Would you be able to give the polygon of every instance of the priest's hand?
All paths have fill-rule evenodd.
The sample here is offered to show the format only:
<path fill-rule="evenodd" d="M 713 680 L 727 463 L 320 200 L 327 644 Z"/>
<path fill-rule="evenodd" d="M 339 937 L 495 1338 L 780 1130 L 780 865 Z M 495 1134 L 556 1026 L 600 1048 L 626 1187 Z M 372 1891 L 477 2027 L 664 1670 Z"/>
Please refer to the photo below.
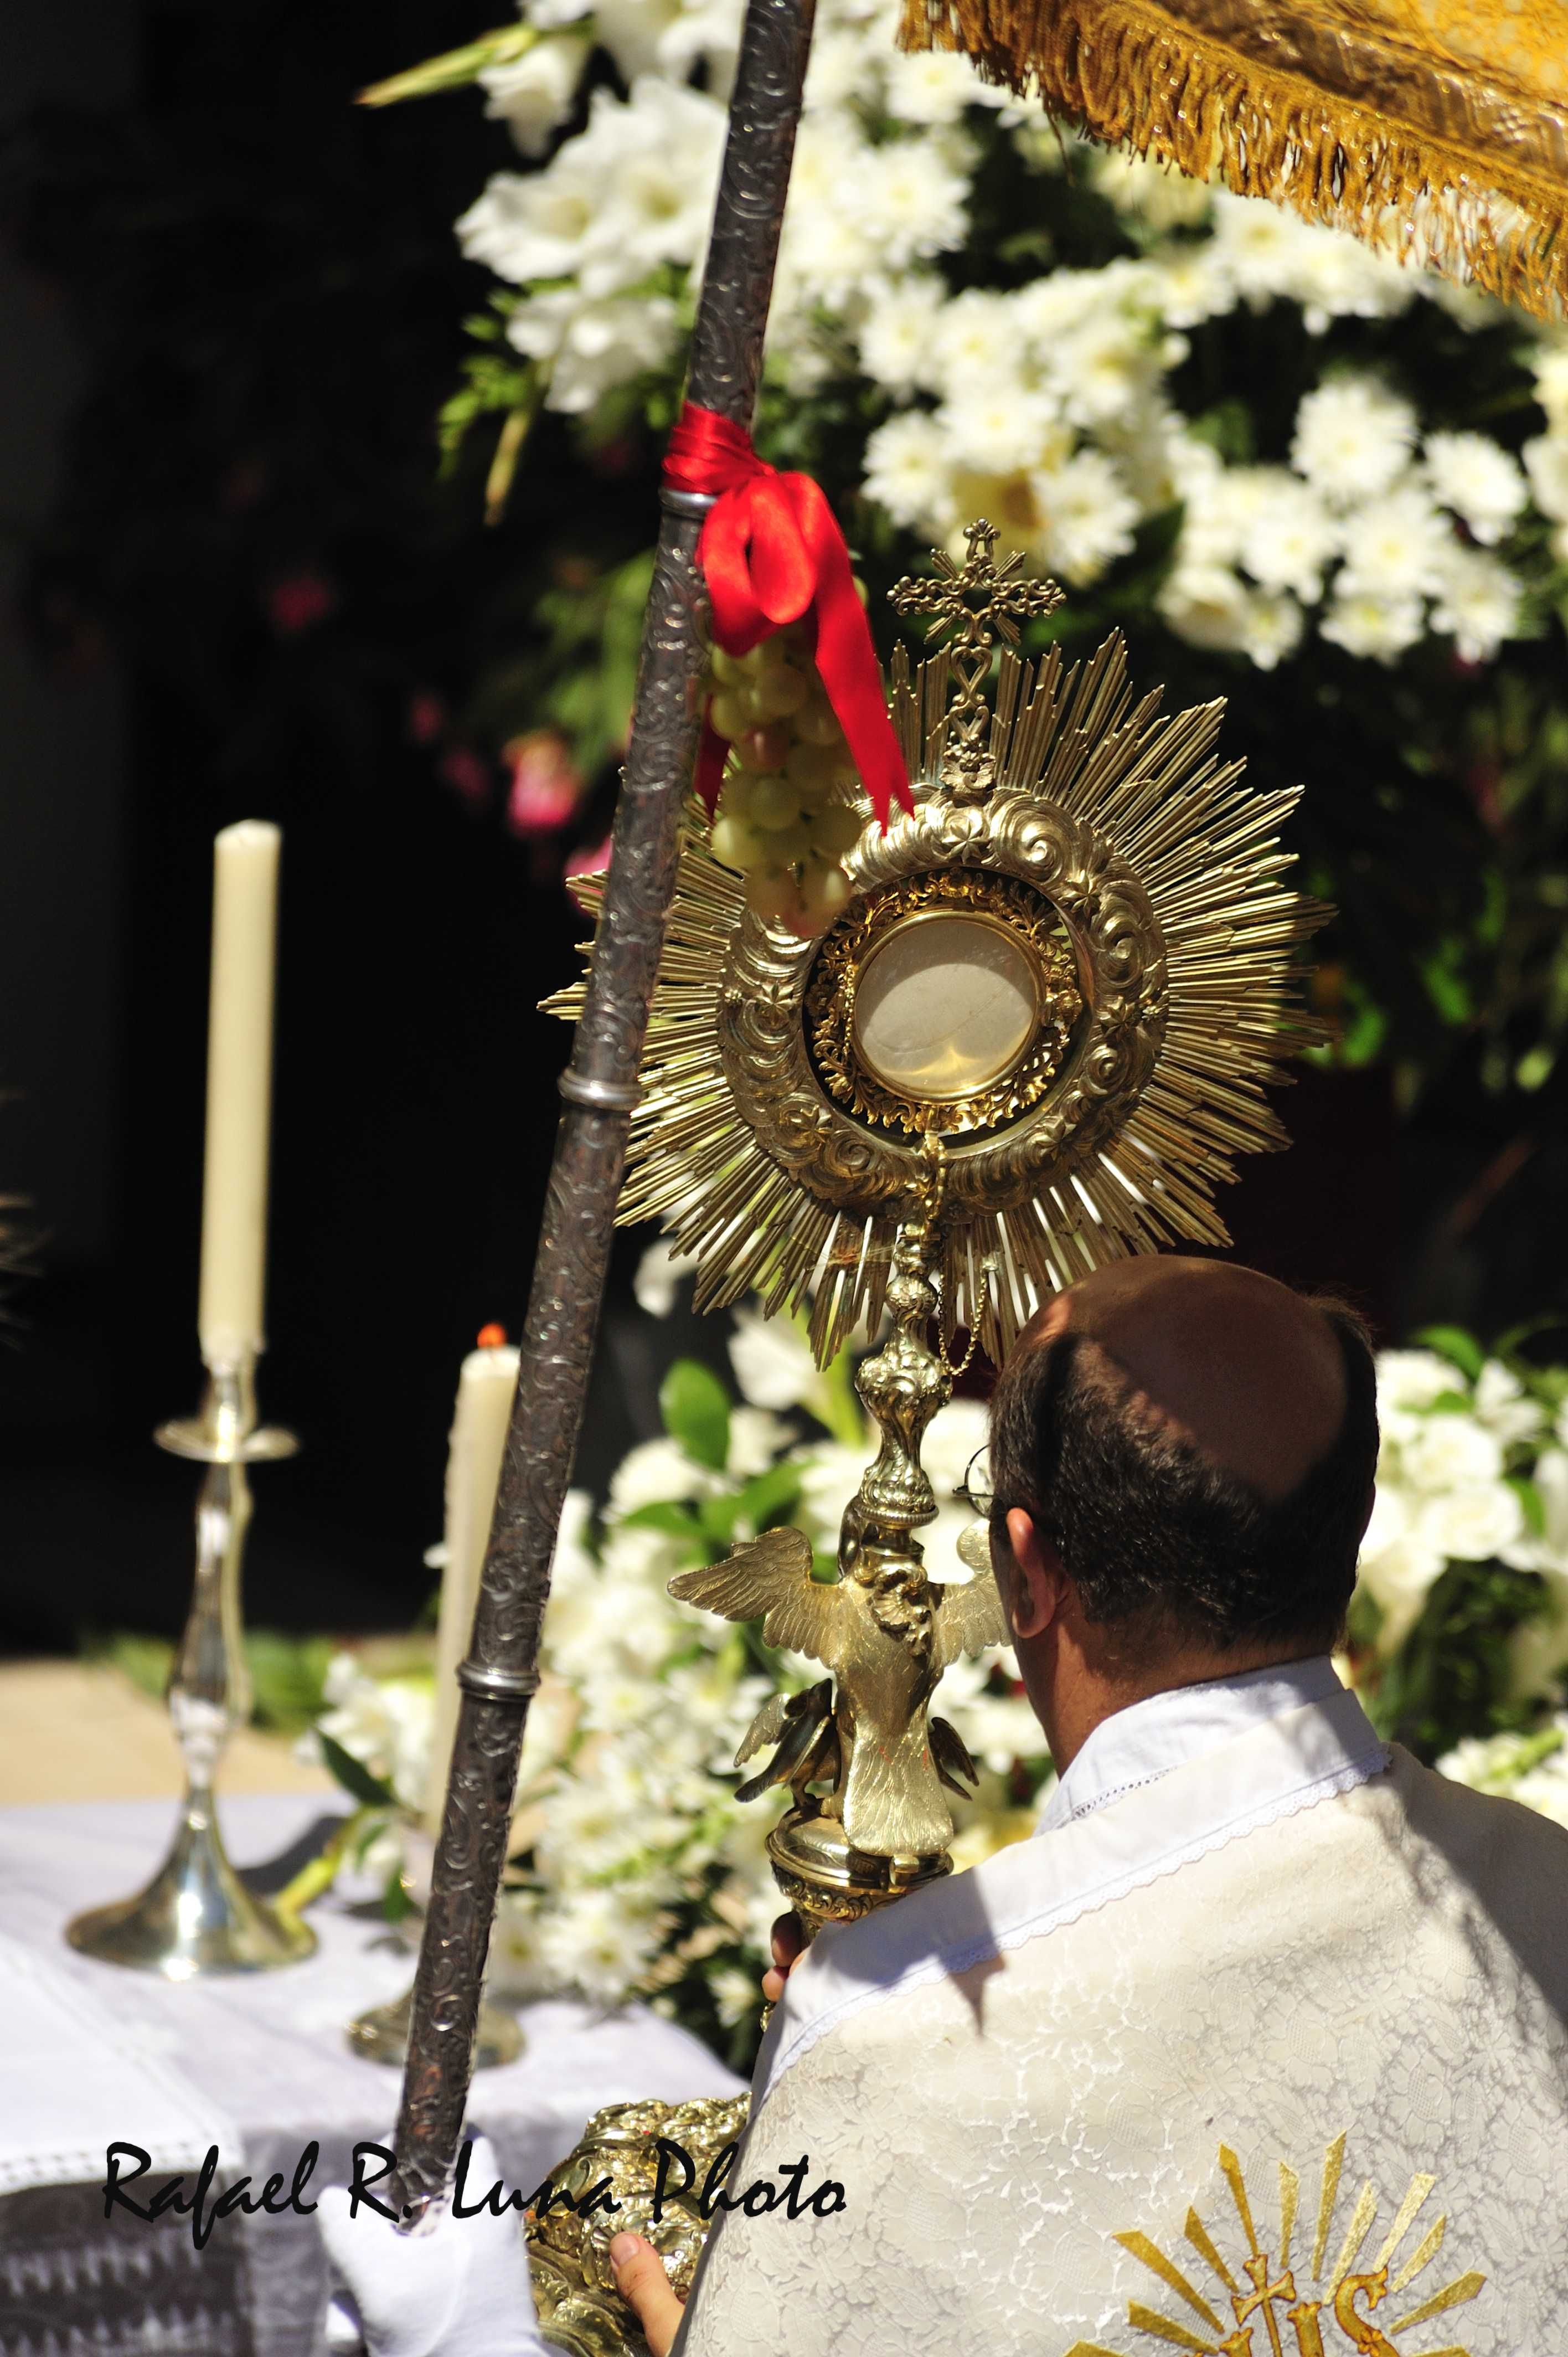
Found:
<path fill-rule="evenodd" d="M 517 2213 L 496 2215 L 487 2209 L 457 2220 L 444 2212 L 405 2235 L 364 2201 L 353 2216 L 348 2189 L 333 2186 L 318 2196 L 318 2222 L 338 2288 L 328 2309 L 327 2341 L 335 2357 L 363 2351 L 371 2357 L 548 2357 L 536 2324 L 525 2243 Z M 472 2179 L 481 2186 L 497 2181 L 502 2174 L 487 2139 L 475 2141 L 471 2165 Z"/>
<path fill-rule="evenodd" d="M 785 1983 L 792 1967 L 805 1949 L 804 1932 L 798 1916 L 790 1911 L 778 1919 L 772 1928 L 771 1942 L 773 1967 L 764 1974 L 761 1985 L 764 1996 L 769 2005 L 776 2004 L 782 1996 Z"/>
<path fill-rule="evenodd" d="M 660 2254 L 647 2240 L 631 2233 L 620 2233 L 610 2242 L 609 2255 L 618 2290 L 636 2314 L 651 2357 L 667 2357 L 682 2317 L 683 2302 L 672 2288 Z"/>

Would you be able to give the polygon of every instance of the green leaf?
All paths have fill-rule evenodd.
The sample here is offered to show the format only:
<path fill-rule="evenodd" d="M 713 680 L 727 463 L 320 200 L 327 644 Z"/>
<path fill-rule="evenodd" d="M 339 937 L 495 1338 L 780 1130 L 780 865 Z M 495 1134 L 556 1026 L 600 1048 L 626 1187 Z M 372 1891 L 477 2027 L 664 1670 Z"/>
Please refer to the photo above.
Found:
<path fill-rule="evenodd" d="M 388 1878 L 381 1895 L 381 1909 L 386 1921 L 394 1925 L 403 1921 L 413 1910 L 413 1903 L 403 1884 L 401 1867 L 394 1867 Z"/>
<path fill-rule="evenodd" d="M 1546 1528 L 1546 1514 L 1544 1499 L 1536 1482 L 1525 1475 L 1507 1476 L 1507 1485 L 1513 1490 L 1519 1498 L 1528 1528 L 1535 1537 L 1544 1536 Z"/>
<path fill-rule="evenodd" d="M 700 1542 L 704 1527 L 686 1507 L 672 1501 L 652 1501 L 632 1511 L 620 1519 L 618 1528 L 649 1529 L 694 1543 Z"/>
<path fill-rule="evenodd" d="M 1473 1382 L 1480 1373 L 1486 1355 L 1479 1342 L 1464 1329 L 1455 1325 L 1437 1324 L 1421 1329 L 1413 1338 L 1415 1342 L 1446 1358 Z"/>
<path fill-rule="evenodd" d="M 660 1409 L 666 1429 L 696 1463 L 722 1472 L 728 1456 L 730 1404 L 723 1385 L 712 1371 L 697 1361 L 683 1359 L 673 1362 L 660 1390 Z"/>
<path fill-rule="evenodd" d="M 317 1736 L 326 1765 L 336 1779 L 351 1796 L 365 1806 L 395 1806 L 395 1795 L 390 1783 L 375 1776 L 332 1738 L 318 1729 Z"/>
<path fill-rule="evenodd" d="M 801 1469 L 795 1463 L 781 1463 L 753 1478 L 741 1488 L 736 1499 L 737 1519 L 743 1517 L 758 1532 L 778 1523 L 797 1503 L 801 1491 Z"/>
<path fill-rule="evenodd" d="M 310 1726 L 324 1706 L 326 1675 L 335 1650 L 330 1640 L 323 1637 L 293 1638 L 277 1631 L 260 1629 L 245 1632 L 245 1652 L 253 1689 L 252 1723 L 285 1735 L 301 1732 Z"/>

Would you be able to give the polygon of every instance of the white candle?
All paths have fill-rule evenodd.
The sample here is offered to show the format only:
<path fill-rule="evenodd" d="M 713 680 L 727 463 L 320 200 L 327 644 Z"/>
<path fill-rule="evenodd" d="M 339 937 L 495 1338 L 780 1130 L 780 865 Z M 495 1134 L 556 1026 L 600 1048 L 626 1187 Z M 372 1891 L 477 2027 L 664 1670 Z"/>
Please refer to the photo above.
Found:
<path fill-rule="evenodd" d="M 518 1349 L 506 1345 L 500 1328 L 485 1328 L 478 1347 L 462 1363 L 446 1475 L 444 1563 L 438 1620 L 435 1704 L 425 1810 L 426 1829 L 434 1839 L 438 1835 L 460 1697 L 455 1672 L 467 1651 L 499 1480 L 519 1361 Z"/>
<path fill-rule="evenodd" d="M 270 1112 L 275 927 L 281 831 L 270 823 L 245 820 L 216 835 L 209 1039 L 206 1135 L 199 1327 L 203 1359 L 209 1364 L 229 1363 L 265 1345 L 263 1316 Z"/>

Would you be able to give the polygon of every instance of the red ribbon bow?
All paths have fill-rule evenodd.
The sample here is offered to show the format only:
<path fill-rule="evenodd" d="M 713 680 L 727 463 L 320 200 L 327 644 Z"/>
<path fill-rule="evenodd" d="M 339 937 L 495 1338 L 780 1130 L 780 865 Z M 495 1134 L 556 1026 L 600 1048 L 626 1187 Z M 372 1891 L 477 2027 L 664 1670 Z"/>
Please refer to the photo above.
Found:
<path fill-rule="evenodd" d="M 779 629 L 810 616 L 815 630 L 814 661 L 875 812 L 886 827 L 895 800 L 911 813 L 913 802 L 903 759 L 891 725 L 869 627 L 854 586 L 846 543 L 820 485 L 802 472 L 781 473 L 757 457 L 747 432 L 713 411 L 687 404 L 673 428 L 662 474 L 671 489 L 717 496 L 703 525 L 696 554 L 710 594 L 714 641 L 737 658 Z M 725 757 L 724 739 L 705 722 L 697 785 L 711 815 L 717 801 Z"/>

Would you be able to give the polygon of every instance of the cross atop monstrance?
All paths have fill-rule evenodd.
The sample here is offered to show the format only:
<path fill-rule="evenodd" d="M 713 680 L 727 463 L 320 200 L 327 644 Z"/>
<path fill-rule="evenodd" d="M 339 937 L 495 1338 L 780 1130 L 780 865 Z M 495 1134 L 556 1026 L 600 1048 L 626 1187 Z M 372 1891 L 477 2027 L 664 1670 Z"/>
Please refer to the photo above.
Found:
<path fill-rule="evenodd" d="M 993 764 L 983 742 L 992 716 L 981 691 L 989 677 L 996 636 L 1012 647 L 1020 642 L 1020 621 L 1049 614 L 1061 603 L 1064 594 L 1057 583 L 1023 575 L 1024 553 L 1016 550 L 998 567 L 993 554 L 999 530 L 983 518 L 964 528 L 970 554 L 961 567 L 944 551 L 934 552 L 935 577 L 904 577 L 892 591 L 889 601 L 898 615 L 929 616 L 927 641 L 955 630 L 945 652 L 956 690 L 948 719 L 948 742 L 941 772 L 943 784 L 956 801 L 982 800 L 993 784 Z"/>

